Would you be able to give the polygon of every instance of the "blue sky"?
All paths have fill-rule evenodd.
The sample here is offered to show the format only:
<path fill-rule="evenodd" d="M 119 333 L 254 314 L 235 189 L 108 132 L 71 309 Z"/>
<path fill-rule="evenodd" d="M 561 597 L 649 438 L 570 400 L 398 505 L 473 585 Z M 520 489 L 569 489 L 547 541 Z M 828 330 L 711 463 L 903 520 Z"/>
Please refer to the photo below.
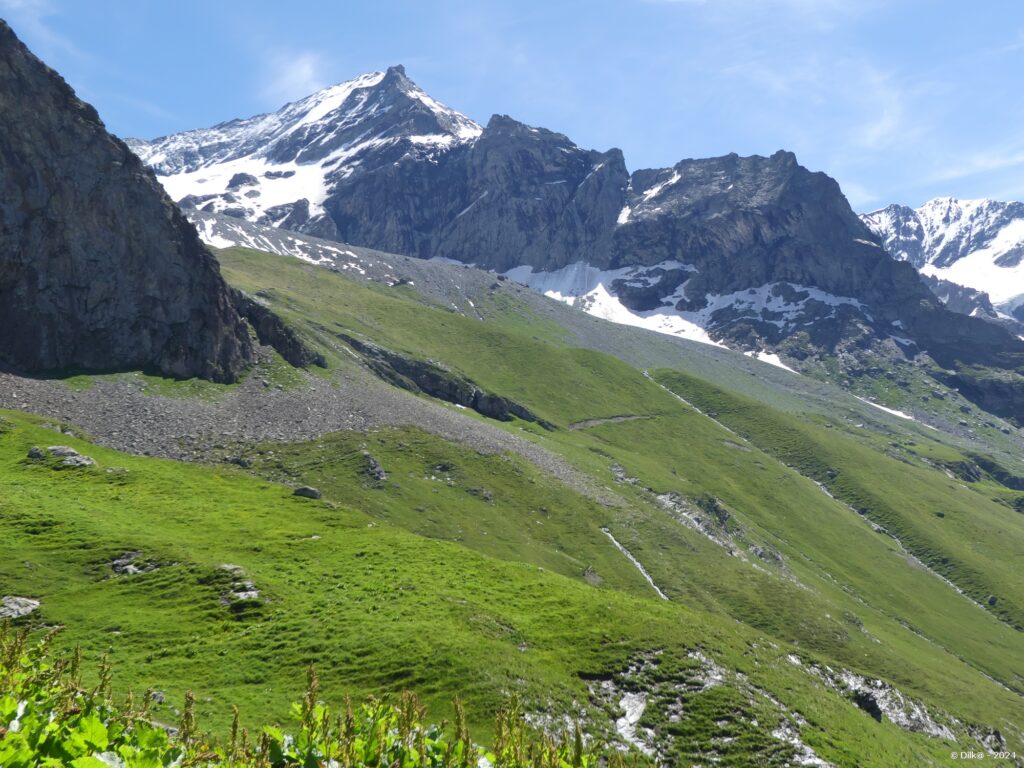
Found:
<path fill-rule="evenodd" d="M 328 2 L 241 0 L 0 0 L 0 13 L 37 54 L 63 74 L 118 135 L 150 137 L 271 110 L 319 87 L 399 62 L 429 94 L 483 123 L 495 112 L 565 133 L 584 148 L 622 147 L 630 169 L 671 165 L 681 158 L 794 150 L 804 166 L 836 176 L 854 206 L 862 211 L 894 201 L 916 205 L 936 195 L 1024 200 L 1024 3 L 1019 0 L 651 0 L 432 0 L 347 0 Z"/>

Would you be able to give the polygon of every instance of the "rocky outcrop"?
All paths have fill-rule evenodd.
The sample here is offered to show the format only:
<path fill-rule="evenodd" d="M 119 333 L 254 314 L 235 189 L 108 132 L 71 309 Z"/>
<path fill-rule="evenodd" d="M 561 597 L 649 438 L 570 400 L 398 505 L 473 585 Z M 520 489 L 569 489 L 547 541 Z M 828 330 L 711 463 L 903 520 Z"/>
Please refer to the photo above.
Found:
<path fill-rule="evenodd" d="M 28 51 L 6 24 L 0 21 L 0 329 L 0 361 L 25 371 L 145 369 L 176 377 L 198 377 L 232 382 L 254 357 L 247 330 L 234 305 L 215 260 L 151 174 L 123 143 L 108 133 L 93 108 L 79 100 L 63 80 Z"/>
<path fill-rule="evenodd" d="M 255 299 L 236 289 L 232 289 L 232 297 L 234 304 L 243 317 L 252 325 L 259 339 L 263 344 L 271 346 L 290 364 L 296 367 L 307 367 L 314 364 L 325 369 L 327 364 L 323 355 L 311 349 L 299 339 L 296 333 L 268 308 Z"/>
<path fill-rule="evenodd" d="M 410 391 L 422 393 L 466 408 L 470 408 L 487 417 L 503 421 L 510 421 L 514 417 L 530 422 L 535 422 L 547 429 L 554 429 L 553 425 L 539 418 L 524 406 L 509 399 L 486 391 L 470 380 L 443 368 L 431 362 L 418 360 L 404 356 L 364 340 L 360 340 L 346 334 L 339 334 L 339 338 L 356 351 L 371 370 L 383 379 L 396 386 Z"/>
<path fill-rule="evenodd" d="M 981 318 L 1003 325 L 1015 333 L 1024 333 L 1024 327 L 1017 318 L 997 310 L 992 303 L 988 293 L 933 276 L 921 274 L 922 281 L 948 309 L 956 313 Z"/>

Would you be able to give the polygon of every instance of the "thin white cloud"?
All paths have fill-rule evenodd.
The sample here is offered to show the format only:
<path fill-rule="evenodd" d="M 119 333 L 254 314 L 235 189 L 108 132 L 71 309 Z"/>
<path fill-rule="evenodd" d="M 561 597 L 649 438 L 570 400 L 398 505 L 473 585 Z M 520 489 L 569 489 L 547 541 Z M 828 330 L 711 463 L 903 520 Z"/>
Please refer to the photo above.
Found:
<path fill-rule="evenodd" d="M 77 59 L 87 59 L 87 55 L 66 37 L 53 29 L 49 20 L 57 14 L 57 10 L 50 0 L 0 0 L 0 11 L 10 24 L 16 33 L 46 58 L 56 53 L 73 57 Z"/>
<path fill-rule="evenodd" d="M 879 196 L 860 183 L 847 179 L 841 180 L 841 188 L 848 200 L 851 206 L 855 210 L 862 210 L 867 207 L 880 201 Z"/>
<path fill-rule="evenodd" d="M 916 139 L 922 123 L 910 119 L 906 108 L 910 99 L 905 89 L 898 84 L 892 75 L 881 73 L 869 66 L 861 65 L 859 75 L 855 80 L 861 98 L 859 107 L 860 121 L 854 128 L 852 136 L 856 144 L 866 149 L 875 151 Z"/>
<path fill-rule="evenodd" d="M 927 180 L 930 182 L 953 181 L 985 173 L 990 173 L 1009 169 L 1024 165 L 1024 150 L 1001 149 L 974 154 L 959 160 L 939 170 Z"/>
<path fill-rule="evenodd" d="M 326 64 L 322 55 L 313 51 L 306 51 L 295 54 L 278 54 L 272 57 L 270 66 L 261 89 L 261 96 L 271 106 L 279 106 L 283 103 L 304 97 L 326 86 L 329 81 Z"/>

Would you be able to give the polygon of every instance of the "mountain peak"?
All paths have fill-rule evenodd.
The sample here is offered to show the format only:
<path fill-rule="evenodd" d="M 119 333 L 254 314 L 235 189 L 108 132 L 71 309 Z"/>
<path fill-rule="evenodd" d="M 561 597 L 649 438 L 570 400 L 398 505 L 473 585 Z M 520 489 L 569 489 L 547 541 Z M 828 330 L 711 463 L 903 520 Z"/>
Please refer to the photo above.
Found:
<path fill-rule="evenodd" d="M 924 274 L 988 293 L 995 304 L 1008 303 L 1024 293 L 1024 203 L 998 201 L 990 199 L 961 199 L 950 195 L 931 199 L 916 209 L 896 204 L 864 215 L 862 219 L 881 239 L 887 250 L 897 259 L 910 261 Z"/>
<path fill-rule="evenodd" d="M 322 205 L 338 182 L 363 167 L 386 167 L 409 157 L 432 158 L 478 139 L 483 129 L 472 120 L 432 98 L 407 76 L 403 65 L 394 65 L 383 71 L 370 72 L 320 90 L 273 112 L 148 141 L 131 141 L 130 146 L 163 180 L 164 186 L 178 204 L 276 226 L 284 225 L 328 238 L 337 234 Z"/>

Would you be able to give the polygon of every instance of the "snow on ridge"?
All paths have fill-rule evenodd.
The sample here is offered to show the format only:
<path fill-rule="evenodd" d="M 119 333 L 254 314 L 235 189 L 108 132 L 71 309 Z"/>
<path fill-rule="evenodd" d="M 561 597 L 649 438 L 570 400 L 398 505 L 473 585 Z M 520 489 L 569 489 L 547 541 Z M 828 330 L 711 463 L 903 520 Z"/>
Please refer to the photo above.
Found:
<path fill-rule="evenodd" d="M 910 261 L 924 274 L 988 293 L 994 304 L 1003 304 L 1024 293 L 1024 263 L 1012 263 L 1024 255 L 1024 203 L 1004 202 L 985 198 L 964 200 L 953 197 L 937 197 L 914 209 L 896 205 L 861 215 L 862 221 L 880 237 L 894 259 Z"/>
<path fill-rule="evenodd" d="M 789 303 L 783 295 L 776 295 L 777 282 L 721 295 L 709 294 L 705 308 L 692 311 L 677 310 L 673 305 L 682 299 L 685 284 L 664 300 L 667 306 L 645 311 L 630 310 L 614 294 L 613 283 L 620 281 L 636 284 L 648 281 L 647 273 L 657 269 L 686 269 L 695 272 L 695 267 L 676 261 L 667 261 L 646 267 L 628 267 L 612 270 L 602 270 L 580 261 L 556 271 L 536 272 L 530 266 L 520 266 L 506 272 L 507 276 L 545 295 L 610 321 L 721 347 L 725 346 L 711 337 L 707 330 L 713 323 L 715 313 L 728 308 L 755 316 L 758 320 L 784 328 L 792 324 L 806 302 L 817 301 L 832 307 L 847 305 L 863 310 L 865 305 L 853 298 L 833 295 L 816 288 L 790 284 L 795 291 L 807 295 L 795 303 Z M 778 357 L 762 351 L 757 359 L 784 368 Z M 777 317 L 782 319 L 764 319 L 764 313 Z"/>
<path fill-rule="evenodd" d="M 451 120 L 455 128 L 455 137 L 460 140 L 474 140 L 482 134 L 483 128 L 473 120 L 451 108 L 435 100 L 417 86 L 413 86 L 407 91 L 409 95 L 419 101 L 426 107 L 436 114 L 445 116 Z"/>
<path fill-rule="evenodd" d="M 334 111 L 341 107 L 350 96 L 358 89 L 369 88 L 379 85 L 385 75 L 382 71 L 365 74 L 351 80 L 340 83 L 321 90 L 291 105 L 286 105 L 280 112 L 288 110 L 294 105 L 300 113 L 305 112 L 301 117 L 290 126 L 286 133 L 291 134 L 300 127 L 318 122 Z"/>
<path fill-rule="evenodd" d="M 207 199 L 196 202 L 199 208 L 208 212 L 242 215 L 249 221 L 277 226 L 285 217 L 286 211 L 268 217 L 267 209 L 308 200 L 311 219 L 324 214 L 323 203 L 330 193 L 328 178 L 343 178 L 357 172 L 361 160 L 368 154 L 397 146 L 409 153 L 431 156 L 476 139 L 484 129 L 466 116 L 434 100 L 403 75 L 381 88 L 389 73 L 373 72 L 328 87 L 286 105 L 275 112 L 225 122 L 209 128 L 186 131 L 146 142 L 130 140 L 131 147 L 154 171 L 175 202 L 189 195 Z M 393 108 L 394 94 L 409 98 L 434 114 L 437 125 L 413 136 L 396 129 L 384 114 Z M 237 173 L 255 177 L 256 181 L 231 190 L 227 186 Z M 309 158 L 337 145 L 326 157 Z M 293 157 L 290 161 L 273 160 L 274 157 Z M 410 102 L 398 101 L 405 110 Z"/>
<path fill-rule="evenodd" d="M 680 173 L 675 169 L 670 178 L 654 185 L 643 193 L 643 202 L 648 202 L 659 195 L 664 189 L 677 183 L 682 178 Z"/>

